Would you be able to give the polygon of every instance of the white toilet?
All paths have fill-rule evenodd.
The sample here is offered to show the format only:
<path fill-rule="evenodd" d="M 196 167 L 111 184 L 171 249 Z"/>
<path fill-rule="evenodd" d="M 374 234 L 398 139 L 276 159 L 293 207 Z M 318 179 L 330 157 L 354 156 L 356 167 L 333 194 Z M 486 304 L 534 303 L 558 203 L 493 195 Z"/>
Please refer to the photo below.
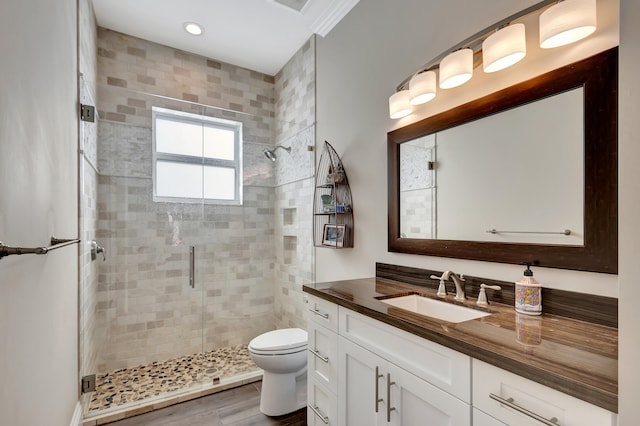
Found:
<path fill-rule="evenodd" d="M 297 410 L 306 406 L 307 364 L 307 343 L 308 337 L 306 331 L 298 328 L 289 328 L 270 331 L 260 335 L 251 340 L 248 346 L 249 353 L 254 363 L 264 371 L 261 394 L 260 411 L 269 416 L 280 416 Z"/>

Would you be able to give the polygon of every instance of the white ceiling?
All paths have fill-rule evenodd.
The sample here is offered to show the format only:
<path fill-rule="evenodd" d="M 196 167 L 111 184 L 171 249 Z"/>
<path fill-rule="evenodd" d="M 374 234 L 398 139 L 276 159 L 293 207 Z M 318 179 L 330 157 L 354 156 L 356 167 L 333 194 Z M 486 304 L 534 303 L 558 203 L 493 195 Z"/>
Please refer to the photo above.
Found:
<path fill-rule="evenodd" d="M 94 9 L 99 26 L 130 35 L 271 75 L 275 75 L 307 40 L 314 32 L 324 37 L 360 0 L 308 0 L 300 13 L 273 0 L 93 0 Z M 183 28 L 184 22 L 195 22 L 204 27 L 204 33 L 199 36 L 190 35 Z M 304 3 L 304 0 L 289 0 L 294 4 Z"/>

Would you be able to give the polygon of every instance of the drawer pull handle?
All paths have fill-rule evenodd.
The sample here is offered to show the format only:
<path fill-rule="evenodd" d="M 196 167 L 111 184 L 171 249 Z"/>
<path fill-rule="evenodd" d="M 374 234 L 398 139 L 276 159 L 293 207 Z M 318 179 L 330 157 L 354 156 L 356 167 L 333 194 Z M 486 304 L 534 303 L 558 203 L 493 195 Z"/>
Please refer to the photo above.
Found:
<path fill-rule="evenodd" d="M 391 407 L 391 386 L 396 384 L 394 383 L 396 382 L 392 382 L 390 377 L 390 373 L 387 373 L 387 423 L 391 422 L 391 412 L 396 410 L 396 408 L 395 407 Z"/>
<path fill-rule="evenodd" d="M 375 371 L 375 412 L 378 413 L 379 411 L 379 403 L 383 401 L 383 399 L 379 397 L 379 379 L 383 377 L 383 375 L 379 373 L 379 368 L 380 367 L 376 366 Z"/>
<path fill-rule="evenodd" d="M 315 356 L 325 363 L 327 363 L 329 362 L 329 358 L 321 355 L 318 351 L 309 349 L 310 352 Z"/>
<path fill-rule="evenodd" d="M 546 425 L 551 426 L 559 426 L 558 419 L 555 417 L 548 419 L 545 418 L 514 403 L 514 399 L 512 398 L 505 399 L 490 392 L 489 397 L 494 400 L 534 419 Z"/>
<path fill-rule="evenodd" d="M 329 418 L 326 416 L 325 416 L 320 412 L 318 407 L 317 406 L 313 406 L 309 404 L 308 406 L 315 414 L 315 415 L 319 417 L 321 421 L 325 424 L 329 424 Z"/>
<path fill-rule="evenodd" d="M 329 318 L 329 314 L 328 313 L 324 313 L 316 309 L 313 310 L 309 309 L 310 312 L 314 314 L 323 318 L 327 319 Z"/>

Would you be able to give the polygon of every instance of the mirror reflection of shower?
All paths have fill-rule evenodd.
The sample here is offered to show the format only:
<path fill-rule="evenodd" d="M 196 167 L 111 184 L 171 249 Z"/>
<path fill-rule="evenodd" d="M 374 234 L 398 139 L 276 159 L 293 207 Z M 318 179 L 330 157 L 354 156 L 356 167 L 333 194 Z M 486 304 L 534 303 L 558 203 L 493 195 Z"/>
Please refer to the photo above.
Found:
<path fill-rule="evenodd" d="M 291 151 L 291 147 L 286 147 L 281 145 L 277 145 L 274 149 L 270 150 L 266 149 L 263 152 L 265 156 L 273 162 L 275 162 L 277 158 L 275 151 L 280 148 L 286 151 L 290 154 Z"/>

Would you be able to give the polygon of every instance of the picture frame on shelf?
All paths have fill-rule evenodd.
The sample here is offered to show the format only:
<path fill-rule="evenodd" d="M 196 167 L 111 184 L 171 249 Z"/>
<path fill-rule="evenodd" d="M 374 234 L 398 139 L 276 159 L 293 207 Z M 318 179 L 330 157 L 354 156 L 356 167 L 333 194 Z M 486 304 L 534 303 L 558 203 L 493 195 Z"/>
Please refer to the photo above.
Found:
<path fill-rule="evenodd" d="M 343 247 L 345 231 L 345 225 L 328 224 L 324 224 L 323 233 L 322 244 L 326 246 L 336 247 L 339 248 Z"/>

